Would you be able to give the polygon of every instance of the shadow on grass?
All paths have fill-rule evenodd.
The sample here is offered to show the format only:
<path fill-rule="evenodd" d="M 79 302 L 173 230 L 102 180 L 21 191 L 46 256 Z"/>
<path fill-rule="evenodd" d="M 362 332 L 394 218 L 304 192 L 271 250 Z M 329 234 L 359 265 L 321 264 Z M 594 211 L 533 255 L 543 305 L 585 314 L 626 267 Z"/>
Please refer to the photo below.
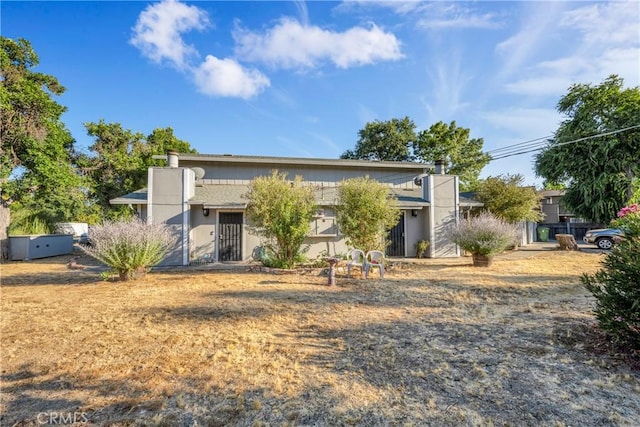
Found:
<path fill-rule="evenodd" d="M 87 380 L 57 375 L 51 375 L 32 371 L 29 366 L 22 366 L 20 371 L 0 376 L 3 398 L 3 410 L 0 416 L 0 425 L 17 426 L 31 426 L 61 424 L 81 425 L 93 422 L 100 422 L 108 418 L 110 422 L 124 422 L 133 421 L 132 411 L 149 408 L 151 403 L 142 399 L 145 393 L 145 389 L 132 387 L 129 382 L 110 380 Z M 91 400 L 97 397 L 108 398 L 112 403 L 96 406 Z M 74 396 L 83 396 L 83 399 Z"/>
<path fill-rule="evenodd" d="M 433 318 L 418 318 L 414 321 L 371 323 L 360 327 L 335 329 L 321 328 L 300 337 L 302 341 L 313 338 L 340 343 L 304 362 L 317 368 L 331 367 L 339 376 L 365 382 L 380 390 L 396 390 L 398 400 L 391 417 L 385 420 L 390 424 L 427 417 L 429 425 L 464 425 L 479 423 L 485 425 L 613 425 L 624 424 L 640 419 L 640 396 L 632 391 L 640 385 L 640 377 L 626 366 L 607 362 L 606 366 L 588 363 L 594 355 L 583 351 L 593 325 L 580 319 L 537 313 L 525 324 L 515 324 L 498 319 L 480 322 L 448 322 Z M 432 410 L 425 414 L 414 409 L 432 401 Z"/>

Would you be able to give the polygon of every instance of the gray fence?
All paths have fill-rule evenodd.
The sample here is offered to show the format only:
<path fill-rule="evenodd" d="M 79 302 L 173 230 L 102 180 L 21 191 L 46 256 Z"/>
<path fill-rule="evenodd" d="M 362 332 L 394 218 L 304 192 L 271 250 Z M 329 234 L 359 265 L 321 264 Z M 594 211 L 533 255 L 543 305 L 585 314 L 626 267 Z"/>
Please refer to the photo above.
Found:
<path fill-rule="evenodd" d="M 601 224 L 591 223 L 576 223 L 567 222 L 563 223 L 538 223 L 539 227 L 549 227 L 549 240 L 555 240 L 555 234 L 572 234 L 577 242 L 582 242 L 584 236 L 588 230 L 598 228 L 607 228 Z"/>

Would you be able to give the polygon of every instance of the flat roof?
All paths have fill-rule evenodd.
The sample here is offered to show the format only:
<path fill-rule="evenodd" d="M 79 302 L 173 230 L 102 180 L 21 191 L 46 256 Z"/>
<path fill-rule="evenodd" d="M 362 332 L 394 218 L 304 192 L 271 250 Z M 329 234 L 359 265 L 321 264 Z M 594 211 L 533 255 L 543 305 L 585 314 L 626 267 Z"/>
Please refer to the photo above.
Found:
<path fill-rule="evenodd" d="M 281 164 L 304 165 L 336 166 L 355 167 L 384 168 L 394 168 L 413 169 L 423 171 L 429 169 L 435 169 L 434 165 L 424 163 L 400 161 L 388 161 L 366 160 L 343 159 L 309 158 L 287 157 L 253 156 L 225 154 L 197 154 L 188 153 L 184 154 L 178 154 L 179 161 L 218 162 L 260 164 Z M 154 155 L 153 159 L 166 159 L 167 155 Z"/>

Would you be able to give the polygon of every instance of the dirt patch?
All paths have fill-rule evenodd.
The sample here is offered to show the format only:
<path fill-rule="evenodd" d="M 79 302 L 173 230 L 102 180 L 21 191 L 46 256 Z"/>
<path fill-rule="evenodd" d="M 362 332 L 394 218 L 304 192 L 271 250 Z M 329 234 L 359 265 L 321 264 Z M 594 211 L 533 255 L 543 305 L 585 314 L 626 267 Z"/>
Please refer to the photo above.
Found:
<path fill-rule="evenodd" d="M 219 425 L 257 426 L 262 425 L 635 425 L 640 417 L 640 374 L 611 353 L 594 353 L 593 336 L 599 336 L 591 313 L 592 299 L 580 284 L 580 274 L 597 270 L 602 255 L 577 252 L 544 252 L 528 258 L 496 260 L 490 269 L 471 268 L 469 258 L 403 263 L 385 275 L 364 280 L 338 274 L 338 287 L 328 287 L 324 275 L 280 275 L 241 271 L 192 270 L 155 272 L 139 283 L 102 282 L 96 268 L 69 269 L 70 257 L 2 265 L 2 406 L 1 425 L 37 425 L 43 414 L 77 414 L 96 424 Z"/>

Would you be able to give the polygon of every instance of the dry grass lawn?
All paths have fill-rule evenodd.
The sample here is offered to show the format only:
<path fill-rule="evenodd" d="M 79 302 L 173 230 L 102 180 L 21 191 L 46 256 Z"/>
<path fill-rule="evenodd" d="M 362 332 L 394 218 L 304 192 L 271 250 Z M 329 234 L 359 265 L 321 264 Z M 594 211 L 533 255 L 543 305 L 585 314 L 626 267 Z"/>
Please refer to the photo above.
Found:
<path fill-rule="evenodd" d="M 1 425 L 38 425 L 43 413 L 80 413 L 95 425 L 304 426 L 492 426 L 595 426 L 640 424 L 640 372 L 613 354 L 599 352 L 593 345 L 596 334 L 591 297 L 579 282 L 581 273 L 596 271 L 603 256 L 590 253 L 549 251 L 524 259 L 499 259 L 488 269 L 472 268 L 470 259 L 432 260 L 396 267 L 381 281 L 376 275 L 368 280 L 338 276 L 338 287 L 327 287 L 327 278 L 316 274 L 288 275 L 197 269 L 153 273 L 140 283 L 103 282 L 96 270 L 68 270 L 66 257 L 2 265 L 1 307 Z"/>

